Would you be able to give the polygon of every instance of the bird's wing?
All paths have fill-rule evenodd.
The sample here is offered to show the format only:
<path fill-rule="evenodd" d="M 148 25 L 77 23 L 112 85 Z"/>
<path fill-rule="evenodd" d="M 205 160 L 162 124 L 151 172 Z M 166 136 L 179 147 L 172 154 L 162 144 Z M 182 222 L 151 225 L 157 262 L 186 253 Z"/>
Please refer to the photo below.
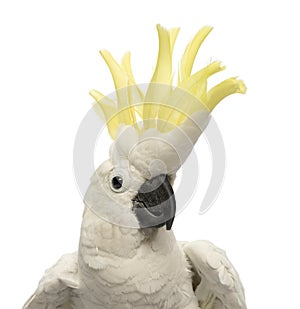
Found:
<path fill-rule="evenodd" d="M 180 243 L 186 256 L 191 265 L 194 274 L 193 279 L 193 285 L 197 298 L 202 309 L 246 309 L 244 290 L 238 274 L 227 257 L 224 251 L 218 248 L 208 241 L 196 241 L 188 243 Z"/>
<path fill-rule="evenodd" d="M 22 309 L 54 309 L 58 308 L 65 309 L 73 309 L 71 299 L 75 295 L 74 290 L 78 289 L 79 284 L 78 279 L 78 275 L 77 252 L 72 254 L 67 254 L 61 257 L 59 261 L 51 268 L 46 271 L 44 277 L 42 278 L 36 291 L 26 303 Z"/>

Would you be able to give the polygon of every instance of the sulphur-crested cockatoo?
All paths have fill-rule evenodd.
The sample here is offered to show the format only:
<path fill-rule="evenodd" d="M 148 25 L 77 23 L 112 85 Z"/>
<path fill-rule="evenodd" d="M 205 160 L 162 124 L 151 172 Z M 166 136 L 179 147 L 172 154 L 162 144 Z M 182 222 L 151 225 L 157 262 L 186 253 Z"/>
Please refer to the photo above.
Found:
<path fill-rule="evenodd" d="M 202 28 L 187 46 L 180 62 L 177 87 L 172 86 L 172 52 L 179 29 L 167 30 L 158 25 L 159 49 L 155 71 L 146 91 L 142 91 L 135 82 L 132 73 L 129 54 L 125 55 L 121 63 L 116 62 L 108 51 L 100 51 L 110 70 L 116 87 L 116 99 L 109 98 L 94 90 L 90 92 L 95 100 L 94 108 L 105 118 L 109 134 L 114 141 L 111 146 L 109 159 L 100 165 L 92 177 L 91 182 L 84 199 L 85 204 L 78 252 L 65 255 L 51 268 L 47 270 L 36 291 L 23 307 L 27 309 L 73 308 L 80 309 L 144 309 L 148 308 L 169 309 L 238 309 L 246 308 L 243 288 L 237 273 L 223 251 L 207 241 L 177 242 L 171 229 L 176 210 L 175 196 L 172 187 L 176 173 L 190 153 L 199 136 L 209 121 L 210 111 L 225 97 L 234 93 L 244 93 L 246 89 L 243 82 L 235 78 L 229 78 L 207 91 L 207 80 L 211 75 L 224 69 L 219 62 L 212 62 L 202 69 L 192 74 L 192 68 L 198 49 L 211 30 L 210 26 Z"/>

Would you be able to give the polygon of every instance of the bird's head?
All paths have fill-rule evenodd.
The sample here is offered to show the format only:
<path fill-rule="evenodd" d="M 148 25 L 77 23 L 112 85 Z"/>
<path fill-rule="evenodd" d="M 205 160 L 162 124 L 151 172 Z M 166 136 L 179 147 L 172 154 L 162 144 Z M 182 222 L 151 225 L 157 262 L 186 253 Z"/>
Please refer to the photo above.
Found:
<path fill-rule="evenodd" d="M 91 184 L 84 201 L 102 218 L 112 223 L 127 227 L 138 228 L 159 228 L 165 226 L 169 230 L 172 226 L 176 211 L 176 203 L 172 186 L 177 172 L 192 150 L 194 145 L 208 123 L 211 111 L 223 98 L 234 93 L 244 93 L 246 89 L 243 82 L 235 78 L 229 78 L 207 91 L 207 80 L 211 75 L 224 69 L 220 62 L 216 61 L 209 64 L 204 68 L 192 74 L 192 68 L 198 50 L 212 28 L 206 26 L 200 30 L 186 48 L 179 67 L 178 82 L 176 87 L 172 86 L 172 52 L 179 29 L 167 30 L 157 25 L 159 40 L 159 49 L 156 67 L 150 83 L 143 89 L 135 83 L 132 73 L 129 54 L 125 54 L 121 64 L 117 63 L 108 51 L 100 51 L 111 72 L 116 87 L 116 99 L 107 97 L 95 90 L 90 91 L 95 100 L 94 108 L 106 121 L 108 132 L 114 141 L 110 148 L 110 158 L 99 167 L 92 178 Z"/>

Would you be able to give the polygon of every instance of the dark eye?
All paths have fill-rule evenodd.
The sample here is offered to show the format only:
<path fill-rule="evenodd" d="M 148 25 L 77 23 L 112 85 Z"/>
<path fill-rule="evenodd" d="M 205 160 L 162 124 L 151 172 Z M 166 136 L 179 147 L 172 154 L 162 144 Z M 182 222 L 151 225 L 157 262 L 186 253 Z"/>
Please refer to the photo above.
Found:
<path fill-rule="evenodd" d="M 118 191 L 122 188 L 123 182 L 123 180 L 121 176 L 114 176 L 111 180 L 111 185 L 113 190 Z"/>

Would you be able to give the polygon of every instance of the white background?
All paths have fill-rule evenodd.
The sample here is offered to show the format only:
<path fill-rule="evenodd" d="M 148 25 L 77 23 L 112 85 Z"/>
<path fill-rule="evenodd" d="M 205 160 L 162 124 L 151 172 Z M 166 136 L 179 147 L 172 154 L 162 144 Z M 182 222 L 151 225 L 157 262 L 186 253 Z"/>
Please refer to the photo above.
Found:
<path fill-rule="evenodd" d="M 88 95 L 89 89 L 96 88 L 107 94 L 113 91 L 113 85 L 106 67 L 98 54 L 99 48 L 108 48 L 118 60 L 126 50 L 132 50 L 133 69 L 138 82 L 148 82 L 155 63 L 157 48 L 156 22 L 168 27 L 180 26 L 181 30 L 175 49 L 174 58 L 178 60 L 187 42 L 201 26 L 208 24 L 215 27 L 201 50 L 195 65 L 207 64 L 212 59 L 221 59 L 229 68 L 220 78 L 238 75 L 247 83 L 248 92 L 246 96 L 235 95 L 222 102 L 213 113 L 223 135 L 227 156 L 226 175 L 221 193 L 212 208 L 203 217 L 197 214 L 201 200 L 197 193 L 185 212 L 176 218 L 174 229 L 179 240 L 208 239 L 225 249 L 239 272 L 245 287 L 249 308 L 296 308 L 299 285 L 299 221 L 300 217 L 299 180 L 299 134 L 300 130 L 299 117 L 299 32 L 300 26 L 297 1 L 86 1 L 2 1 L 0 5 L 1 46 L 0 51 L 0 113 L 1 155 L 0 166 L 1 188 L 1 262 L 0 266 L 1 308 L 20 308 L 35 288 L 45 269 L 54 263 L 65 252 L 75 251 L 77 247 L 83 205 L 74 180 L 72 166 L 73 144 L 78 126 L 93 102 Z M 203 137 L 196 148 L 203 172 L 198 191 L 204 192 L 211 162 Z M 99 151 L 104 159 L 107 155 L 107 149 Z M 108 148 L 108 138 L 100 142 Z"/>

